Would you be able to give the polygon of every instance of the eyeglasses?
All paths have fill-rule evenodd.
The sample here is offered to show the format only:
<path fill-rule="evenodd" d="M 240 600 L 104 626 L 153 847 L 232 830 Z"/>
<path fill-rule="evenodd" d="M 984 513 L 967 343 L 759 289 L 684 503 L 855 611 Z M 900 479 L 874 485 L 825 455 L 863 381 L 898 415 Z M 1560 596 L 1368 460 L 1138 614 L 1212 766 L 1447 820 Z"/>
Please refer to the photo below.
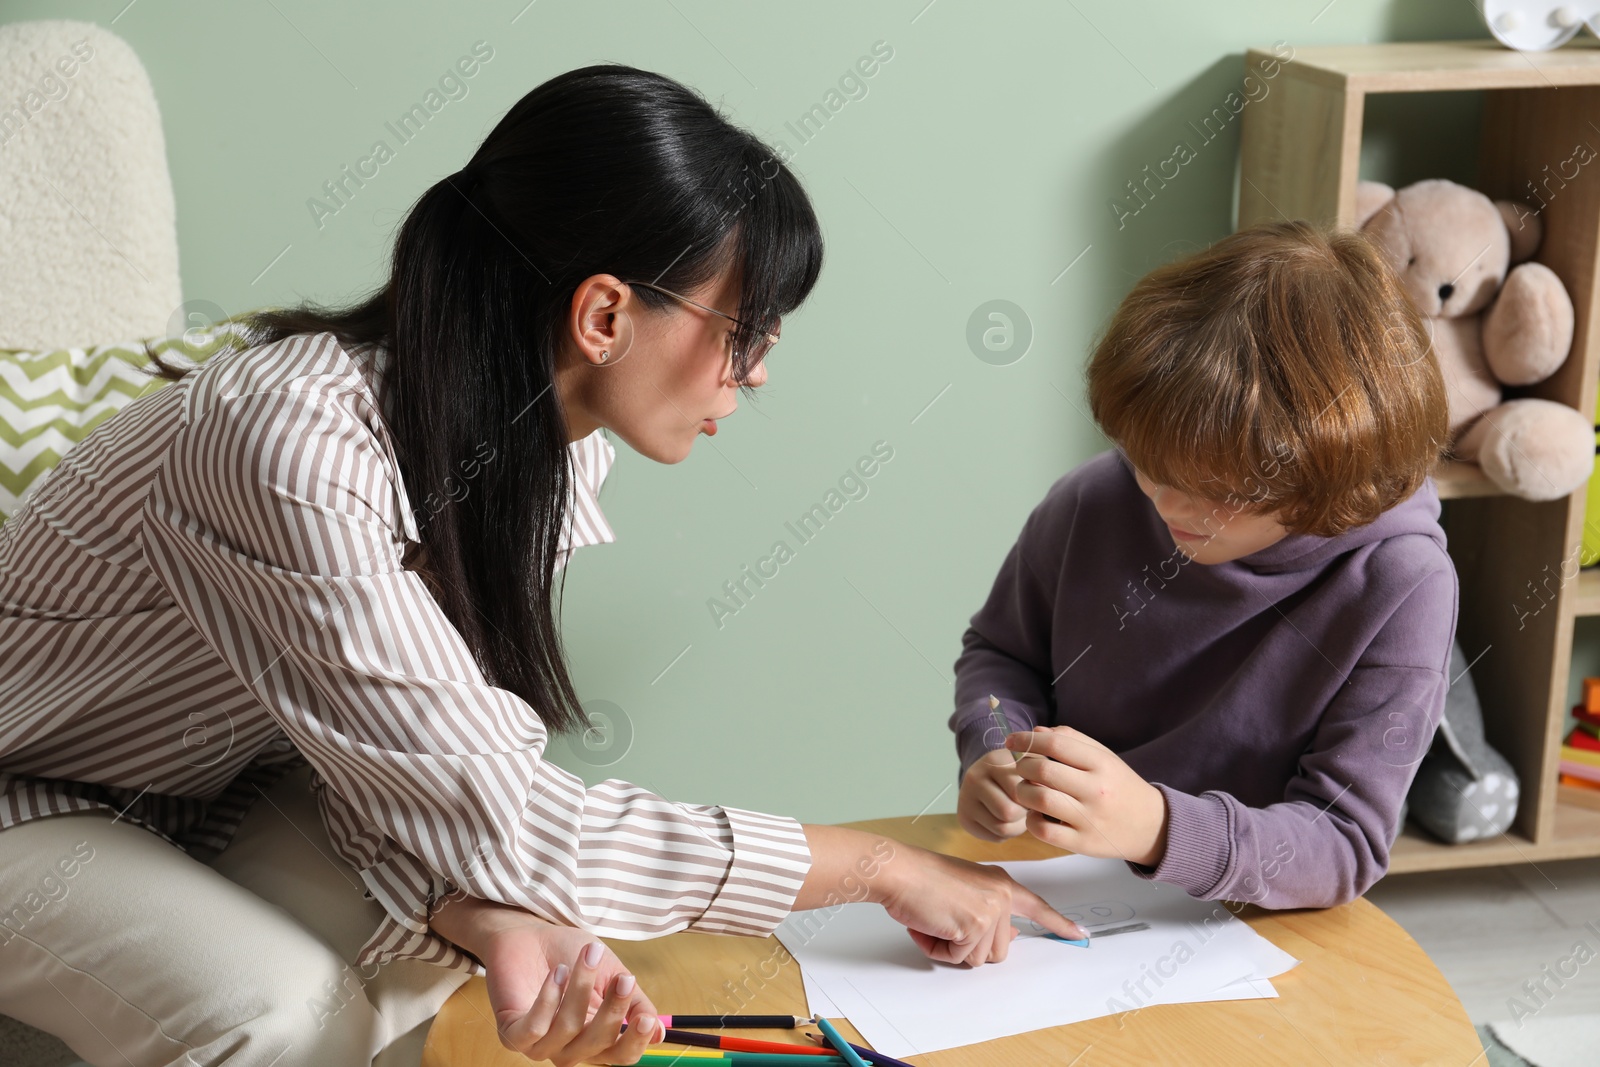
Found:
<path fill-rule="evenodd" d="M 651 283 L 639 282 L 628 282 L 623 284 L 647 288 L 733 322 L 747 332 L 756 336 L 757 340 L 745 355 L 748 366 L 755 366 L 778 343 L 780 337 L 779 333 L 763 331 L 740 319 L 697 302 L 680 294 Z M 730 368 L 739 355 L 738 350 L 730 348 L 729 359 Z"/>

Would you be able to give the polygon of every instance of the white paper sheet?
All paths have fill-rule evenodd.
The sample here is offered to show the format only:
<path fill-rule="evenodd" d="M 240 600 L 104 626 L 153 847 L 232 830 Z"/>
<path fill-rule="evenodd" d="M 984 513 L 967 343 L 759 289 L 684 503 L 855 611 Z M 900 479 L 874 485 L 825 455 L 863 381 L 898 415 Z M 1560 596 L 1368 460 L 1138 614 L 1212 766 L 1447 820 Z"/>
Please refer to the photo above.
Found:
<path fill-rule="evenodd" d="M 1265 978 L 1243 978 L 1219 988 L 1211 993 L 1191 998 L 1168 998 L 1164 1003 L 1198 1002 L 1218 1000 L 1259 999 L 1277 998 L 1279 995 L 1271 981 Z M 832 1019 L 848 1017 L 817 984 L 803 972 L 802 977 L 809 1014 L 822 1016 Z"/>
<path fill-rule="evenodd" d="M 1259 999 L 1277 998 L 1279 995 L 1270 980 L 1263 978 L 1244 978 L 1223 986 L 1210 993 L 1187 998 L 1169 998 L 1163 1003 L 1198 1002 L 1220 1000 Z M 802 978 L 809 1014 L 823 1016 L 831 1019 L 848 1018 L 847 1013 L 840 1009 L 815 981 L 803 971 Z"/>
<path fill-rule="evenodd" d="M 1045 938 L 1026 920 L 1016 920 L 1025 933 L 1013 942 L 1006 961 L 972 968 L 936 963 L 923 955 L 901 926 L 875 904 L 854 904 L 793 914 L 775 933 L 800 964 L 811 1011 L 849 1019 L 875 1049 L 896 1057 L 926 1053 L 1156 1004 L 1277 996 L 1268 980 L 1300 962 L 1252 931 L 1220 902 L 1197 901 L 1175 887 L 1138 878 L 1120 861 L 1073 855 L 1050 859 L 997 863 L 1064 913 L 1094 930 L 1138 920 L 1150 928 L 1103 937 L 1086 949 Z"/>

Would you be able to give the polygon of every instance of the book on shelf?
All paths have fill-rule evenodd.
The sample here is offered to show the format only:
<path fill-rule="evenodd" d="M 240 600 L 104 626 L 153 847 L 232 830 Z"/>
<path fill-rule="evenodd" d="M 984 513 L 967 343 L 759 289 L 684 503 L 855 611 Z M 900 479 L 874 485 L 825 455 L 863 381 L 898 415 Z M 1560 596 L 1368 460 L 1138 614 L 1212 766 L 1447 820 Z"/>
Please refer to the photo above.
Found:
<path fill-rule="evenodd" d="M 1575 727 L 1568 735 L 1565 740 L 1565 745 L 1582 751 L 1600 752 L 1600 737 L 1597 737 L 1581 727 Z"/>
<path fill-rule="evenodd" d="M 1600 783 L 1600 767 L 1585 763 L 1577 762 L 1562 758 L 1557 765 L 1560 773 Z"/>
<path fill-rule="evenodd" d="M 1561 747 L 1560 756 L 1563 761 L 1586 765 L 1595 770 L 1600 772 L 1600 752 L 1591 751 L 1574 747 L 1563 743 Z"/>

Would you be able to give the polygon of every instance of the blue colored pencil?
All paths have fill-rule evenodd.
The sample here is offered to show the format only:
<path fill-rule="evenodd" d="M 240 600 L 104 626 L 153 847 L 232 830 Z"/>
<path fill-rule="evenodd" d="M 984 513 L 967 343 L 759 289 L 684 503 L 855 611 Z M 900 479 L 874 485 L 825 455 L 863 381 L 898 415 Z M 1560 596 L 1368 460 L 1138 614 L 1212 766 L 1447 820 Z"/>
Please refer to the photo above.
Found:
<path fill-rule="evenodd" d="M 912 1067 L 914 1066 L 883 1053 L 847 1042 L 848 1046 L 870 1064 L 876 1067 Z M 808 1037 L 823 1044 L 830 1044 L 822 1034 L 807 1032 Z"/>
<path fill-rule="evenodd" d="M 812 1019 L 822 1031 L 829 1043 L 852 1067 L 867 1067 L 867 1063 L 855 1049 L 853 1045 L 844 1039 L 833 1025 L 820 1015 L 816 1015 Z"/>
<path fill-rule="evenodd" d="M 1090 947 L 1091 941 L 1088 939 L 1070 939 L 1058 934 L 1051 932 L 1047 932 L 1044 936 L 1048 939 L 1056 940 L 1063 943 L 1083 947 Z"/>

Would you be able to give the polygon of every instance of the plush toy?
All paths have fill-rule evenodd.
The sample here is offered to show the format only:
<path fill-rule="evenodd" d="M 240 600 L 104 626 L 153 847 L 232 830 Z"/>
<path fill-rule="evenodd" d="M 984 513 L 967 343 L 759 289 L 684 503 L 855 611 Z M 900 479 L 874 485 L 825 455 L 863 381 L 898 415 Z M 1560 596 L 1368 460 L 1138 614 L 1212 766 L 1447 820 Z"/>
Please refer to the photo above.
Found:
<path fill-rule="evenodd" d="M 1447 692 L 1444 713 L 1427 755 L 1423 758 L 1401 810 L 1401 825 L 1408 815 L 1435 836 L 1450 844 L 1493 838 L 1504 832 L 1514 820 L 1520 791 L 1518 777 L 1508 760 L 1485 742 L 1481 706 L 1468 671 L 1469 664 L 1458 641 L 1453 643 L 1449 676 L 1455 680 Z"/>
<path fill-rule="evenodd" d="M 1568 42 L 1583 28 L 1600 37 L 1600 4 L 1593 0 L 1578 2 L 1554 3 L 1549 0 L 1480 0 L 1476 5 L 1494 37 L 1507 47 L 1523 51 L 1544 51 L 1558 47 Z"/>
<path fill-rule="evenodd" d="M 1489 479 L 1509 494 L 1534 501 L 1564 498 L 1585 482 L 1594 466 L 1594 428 L 1575 408 L 1535 397 L 1503 400 L 1502 387 L 1528 385 L 1548 379 L 1568 358 L 1574 331 L 1574 307 L 1559 278 L 1545 265 L 1529 261 L 1542 238 L 1542 223 L 1534 209 L 1508 201 L 1492 201 L 1481 193 L 1447 180 L 1430 178 L 1398 190 L 1366 180 L 1358 184 L 1357 225 L 1374 237 L 1427 322 L 1446 385 L 1454 457 L 1479 464 Z"/>

